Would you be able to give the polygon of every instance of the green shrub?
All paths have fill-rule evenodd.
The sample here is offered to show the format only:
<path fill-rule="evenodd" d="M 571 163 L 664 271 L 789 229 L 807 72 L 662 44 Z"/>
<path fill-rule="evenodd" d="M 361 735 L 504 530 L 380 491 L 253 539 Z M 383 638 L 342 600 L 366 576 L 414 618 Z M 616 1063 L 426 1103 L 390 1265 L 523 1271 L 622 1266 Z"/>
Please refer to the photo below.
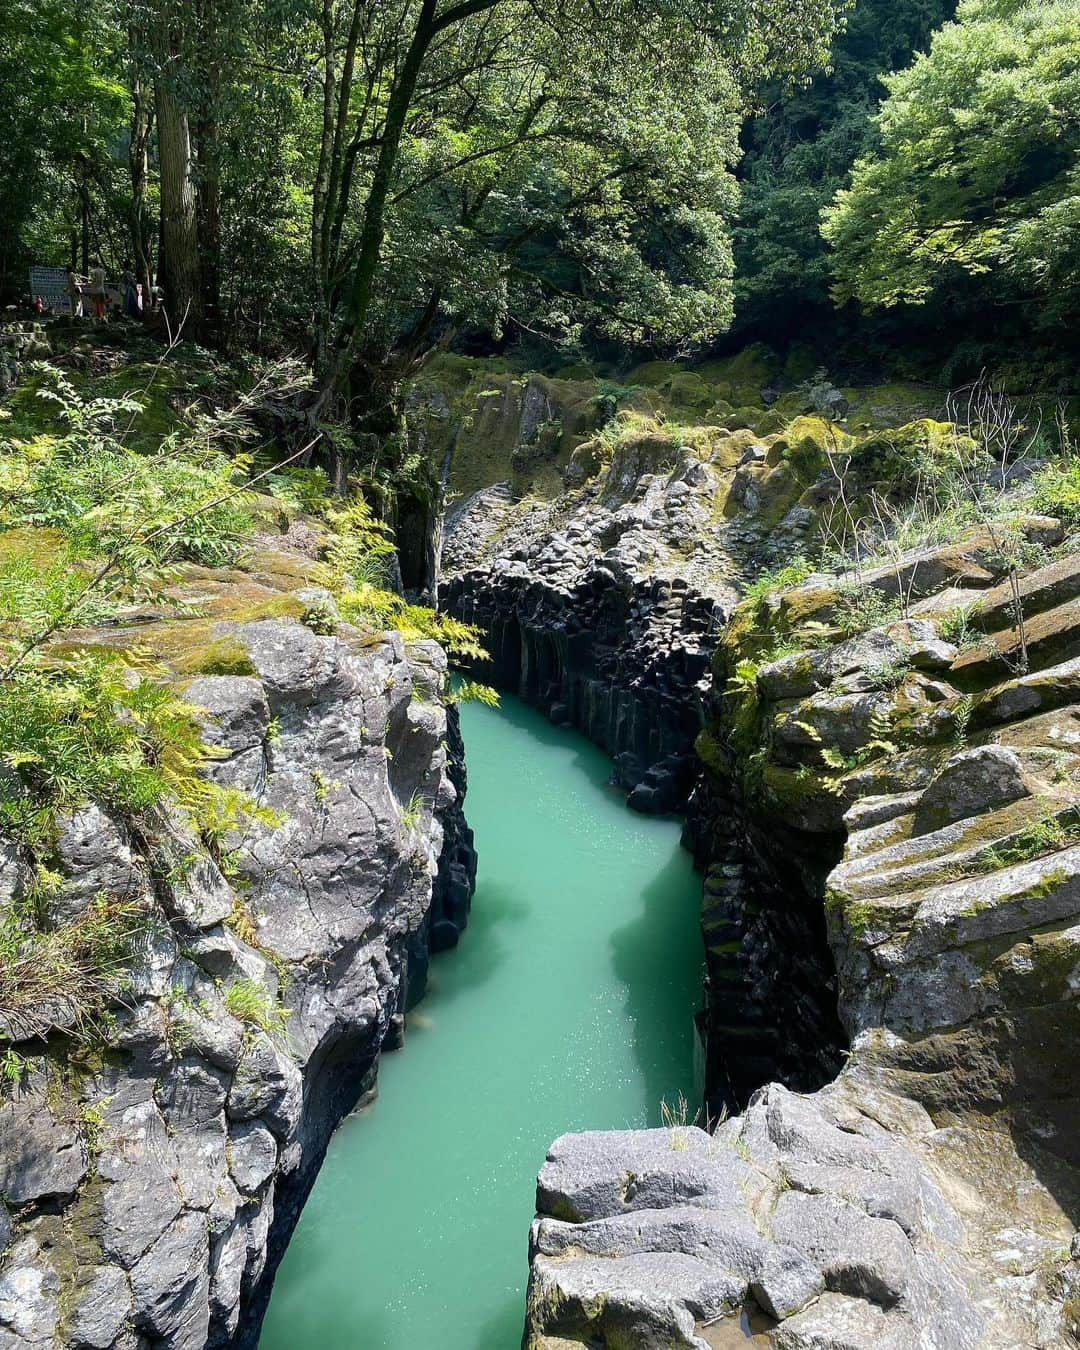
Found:
<path fill-rule="evenodd" d="M 0 685 L 0 830 L 37 852 L 50 849 L 58 816 L 91 800 L 127 819 L 138 817 L 167 798 L 189 811 L 197 827 L 218 839 L 242 818 L 250 804 L 242 794 L 210 783 L 198 770 L 215 753 L 202 742 L 199 711 L 147 676 L 138 676 L 114 653 L 81 654 L 67 661 L 40 660 L 23 665 Z"/>
<path fill-rule="evenodd" d="M 279 1037 L 284 1034 L 286 1022 L 289 1012 L 273 1001 L 265 987 L 254 979 L 241 979 L 231 984 L 225 991 L 224 1004 L 229 1013 L 243 1023 L 254 1026 L 272 1036 Z"/>
<path fill-rule="evenodd" d="M 1058 460 L 1052 460 L 1039 469 L 1032 479 L 1032 501 L 1037 510 L 1043 514 L 1058 517 L 1069 530 L 1080 529 L 1080 455 L 1070 455 Z"/>
<path fill-rule="evenodd" d="M 475 702 L 491 708 L 497 708 L 500 704 L 500 694 L 493 688 L 485 684 L 470 680 L 462 680 L 455 683 L 447 701 L 453 703 L 462 703 Z"/>
<path fill-rule="evenodd" d="M 58 436 L 39 436 L 26 443 L 0 442 L 0 526 L 29 525 L 57 527 L 79 555 L 98 558 L 143 542 L 156 562 L 192 561 L 215 567 L 233 561 L 255 527 L 248 496 L 235 491 L 250 463 L 245 456 L 231 457 L 214 448 L 209 437 L 187 442 L 174 435 L 162 441 L 154 454 L 141 454 L 121 441 L 112 429 L 121 413 L 136 419 L 143 405 L 131 399 L 84 398 L 59 371 L 49 370 L 50 385 L 38 390 L 39 397 L 56 402 L 66 431 Z"/>

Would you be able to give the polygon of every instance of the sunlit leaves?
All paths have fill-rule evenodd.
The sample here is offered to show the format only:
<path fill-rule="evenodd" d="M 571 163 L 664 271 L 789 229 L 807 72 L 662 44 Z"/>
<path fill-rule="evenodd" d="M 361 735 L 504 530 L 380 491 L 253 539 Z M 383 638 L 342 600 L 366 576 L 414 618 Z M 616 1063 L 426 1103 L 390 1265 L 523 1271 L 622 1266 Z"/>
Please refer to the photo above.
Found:
<path fill-rule="evenodd" d="M 824 233 L 836 250 L 840 298 L 853 296 L 874 307 L 927 299 L 950 270 L 976 275 L 1001 268 L 1023 286 L 1052 295 L 1073 286 L 1080 257 L 1077 152 L 1080 147 L 1080 7 L 1072 0 L 1035 3 L 1031 0 L 964 0 L 955 23 L 946 25 L 935 37 L 930 53 L 887 81 L 889 95 L 880 114 L 881 154 L 858 162 L 851 185 L 825 214 Z"/>

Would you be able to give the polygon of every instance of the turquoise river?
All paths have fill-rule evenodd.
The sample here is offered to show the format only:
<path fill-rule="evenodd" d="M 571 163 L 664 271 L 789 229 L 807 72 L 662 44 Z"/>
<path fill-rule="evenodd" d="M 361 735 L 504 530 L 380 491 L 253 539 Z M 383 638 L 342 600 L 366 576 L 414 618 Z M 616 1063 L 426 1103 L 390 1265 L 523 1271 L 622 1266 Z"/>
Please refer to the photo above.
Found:
<path fill-rule="evenodd" d="M 459 947 L 433 962 L 429 994 L 409 1018 L 406 1046 L 381 1061 L 379 1099 L 340 1126 L 278 1273 L 260 1344 L 262 1350 L 518 1350 L 522 1332 L 529 1224 L 534 1210 L 535 1175 L 553 1138 L 564 1131 L 658 1124 L 661 1103 L 694 1098 L 694 1010 L 701 992 L 701 954 L 697 920 L 700 886 L 680 845 L 678 822 L 634 815 L 608 785 L 610 761 L 575 733 L 557 729 L 516 700 L 506 697 L 499 711 L 468 704 L 462 711 L 469 768 L 467 811 L 479 852 L 479 877 L 470 923 Z"/>

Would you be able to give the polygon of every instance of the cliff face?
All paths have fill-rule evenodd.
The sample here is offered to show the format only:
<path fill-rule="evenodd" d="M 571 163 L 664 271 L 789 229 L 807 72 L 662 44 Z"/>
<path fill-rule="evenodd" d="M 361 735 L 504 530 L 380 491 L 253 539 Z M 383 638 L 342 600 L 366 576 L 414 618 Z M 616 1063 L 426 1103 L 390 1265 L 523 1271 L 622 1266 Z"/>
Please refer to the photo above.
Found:
<path fill-rule="evenodd" d="M 185 697 L 206 710 L 207 738 L 226 753 L 209 770 L 219 782 L 242 788 L 275 814 L 273 823 L 252 823 L 241 842 L 238 871 L 226 878 L 178 821 L 164 817 L 139 838 L 92 805 L 64 823 L 58 848 L 63 912 L 74 917 L 102 890 L 138 902 L 148 922 L 131 982 L 99 1047 L 74 1060 L 32 1038 L 33 1025 L 5 1029 L 27 1055 L 31 1070 L 0 1102 L 0 1185 L 5 1253 L 0 1268 L 0 1346 L 114 1347 L 255 1344 L 270 1279 L 336 1124 L 374 1085 L 380 1049 L 401 1041 L 403 1009 L 422 979 L 432 933 L 443 946 L 465 918 L 474 861 L 446 748 L 445 656 L 435 643 L 318 635 L 297 622 L 263 621 L 228 626 L 249 656 L 253 675 L 197 676 Z M 5 901 L 16 898 L 28 880 L 13 862 L 4 868 Z"/>
<path fill-rule="evenodd" d="M 1070 1253 L 1078 1200 L 1074 1132 L 1077 1086 L 1069 1049 L 1077 1040 L 1077 750 L 1078 568 L 1059 523 L 1018 505 L 1009 523 L 954 531 L 953 541 L 857 567 L 854 575 L 797 577 L 736 611 L 737 591 L 759 564 L 794 558 L 850 492 L 904 476 L 904 460 L 935 455 L 952 433 L 940 423 L 826 429 L 805 415 L 766 429 L 767 415 L 722 411 L 704 427 L 634 415 L 571 448 L 556 445 L 530 487 L 527 430 L 508 430 L 509 481 L 461 500 L 447 518 L 445 601 L 491 633 L 495 678 L 609 748 L 633 804 L 688 808 L 687 841 L 705 875 L 702 927 L 707 960 L 705 1034 L 708 1120 L 745 1105 L 710 1136 L 688 1123 L 667 1130 L 566 1136 L 555 1143 L 539 1179 L 525 1336 L 529 1346 L 719 1346 L 749 1334 L 774 1347 L 1045 1347 L 1077 1344 L 1078 1264 Z"/>
<path fill-rule="evenodd" d="M 485 552 L 482 541 L 501 520 L 502 494 L 481 493 L 449 521 L 442 603 L 455 615 L 482 628 L 491 657 L 481 672 L 501 687 L 515 691 L 558 723 L 575 727 L 612 755 L 616 781 L 629 792 L 631 805 L 640 810 L 673 810 L 684 804 L 696 772 L 692 746 L 703 717 L 711 645 L 719 608 L 681 575 L 667 576 L 633 566 L 631 549 L 666 519 L 663 500 L 618 513 L 597 504 L 576 512 L 564 531 L 549 508 L 538 506 L 518 519 Z M 457 570 L 464 547 L 484 554 L 474 565 Z"/>
<path fill-rule="evenodd" d="M 842 634 L 843 585 L 821 574 L 738 612 L 716 657 L 717 700 L 699 747 L 708 767 L 695 822 L 696 845 L 708 864 L 703 915 L 709 974 L 706 1028 L 712 1112 L 740 1096 L 776 1056 L 777 1036 L 802 1045 L 832 991 L 851 1047 L 836 1081 L 804 1098 L 766 1086 L 711 1138 L 693 1129 L 557 1140 L 539 1179 L 528 1324 L 531 1346 L 577 1341 L 708 1347 L 711 1331 L 749 1307 L 766 1342 L 779 1347 L 842 1346 L 1046 1347 L 1076 1344 L 1080 1264 L 1073 1241 L 1078 1205 L 1075 1044 L 1078 1037 L 1080 760 L 1077 755 L 1080 564 L 1074 552 L 1028 570 L 1019 582 L 1024 621 L 991 539 L 977 528 L 953 545 L 909 554 L 862 580 L 870 595 L 904 597 L 895 617 Z M 793 910 L 806 916 L 815 901 L 835 960 L 835 984 L 808 1003 L 806 949 L 792 948 Z M 1035 550 L 1057 550 L 1063 534 L 1056 520 L 1027 516 L 1017 524 Z M 965 615 L 963 647 L 941 637 L 958 608 Z M 799 884 L 777 887 L 785 869 Z"/>

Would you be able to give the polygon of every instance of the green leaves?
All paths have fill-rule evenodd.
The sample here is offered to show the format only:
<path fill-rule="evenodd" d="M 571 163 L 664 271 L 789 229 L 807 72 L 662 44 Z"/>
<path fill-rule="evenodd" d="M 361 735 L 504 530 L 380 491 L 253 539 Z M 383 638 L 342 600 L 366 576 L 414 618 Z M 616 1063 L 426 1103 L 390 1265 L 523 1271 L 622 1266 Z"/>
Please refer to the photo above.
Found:
<path fill-rule="evenodd" d="M 835 248 L 839 299 L 856 298 L 872 308 L 927 300 L 948 274 L 1005 272 L 1022 288 L 1051 295 L 1070 284 L 1080 259 L 1080 184 L 1076 160 L 1080 142 L 1080 20 L 1074 0 L 963 0 L 955 21 L 936 33 L 929 54 L 918 57 L 911 68 L 886 80 L 889 94 L 878 117 L 882 152 L 857 162 L 851 184 L 824 213 L 823 234 Z"/>

